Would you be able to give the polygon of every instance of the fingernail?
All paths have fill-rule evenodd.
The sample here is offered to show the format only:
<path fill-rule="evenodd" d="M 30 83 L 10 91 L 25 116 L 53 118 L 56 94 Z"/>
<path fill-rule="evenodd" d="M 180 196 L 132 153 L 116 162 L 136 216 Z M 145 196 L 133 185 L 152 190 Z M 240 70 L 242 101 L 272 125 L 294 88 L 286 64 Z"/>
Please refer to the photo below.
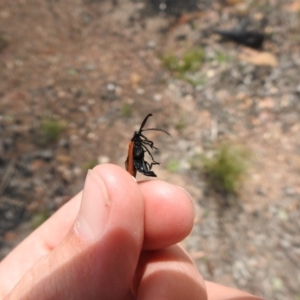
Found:
<path fill-rule="evenodd" d="M 100 238 L 104 230 L 108 220 L 110 212 L 111 204 L 105 185 L 103 181 L 99 175 L 93 170 L 89 170 L 87 175 L 83 192 L 79 214 L 77 220 L 75 224 L 75 230 L 84 238 L 92 240 L 95 240 Z"/>

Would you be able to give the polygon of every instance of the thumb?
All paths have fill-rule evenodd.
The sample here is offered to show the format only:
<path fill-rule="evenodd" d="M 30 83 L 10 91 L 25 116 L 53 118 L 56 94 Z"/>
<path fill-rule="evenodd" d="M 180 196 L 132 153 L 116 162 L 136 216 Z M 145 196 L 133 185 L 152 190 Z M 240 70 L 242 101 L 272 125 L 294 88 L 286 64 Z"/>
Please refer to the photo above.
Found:
<path fill-rule="evenodd" d="M 109 165 L 101 165 L 89 171 L 86 180 L 79 214 L 72 228 L 61 243 L 47 255 L 43 257 L 30 269 L 7 297 L 9 299 L 127 299 L 130 294 L 130 287 L 138 260 L 143 241 L 144 223 L 144 212 L 142 195 L 136 183 L 127 172 L 117 166 Z"/>

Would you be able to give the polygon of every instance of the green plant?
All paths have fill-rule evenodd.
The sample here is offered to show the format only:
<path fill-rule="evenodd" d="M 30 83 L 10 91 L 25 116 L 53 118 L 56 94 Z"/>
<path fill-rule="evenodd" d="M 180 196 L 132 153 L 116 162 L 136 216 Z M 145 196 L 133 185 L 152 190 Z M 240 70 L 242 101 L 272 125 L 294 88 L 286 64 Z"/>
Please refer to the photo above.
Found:
<path fill-rule="evenodd" d="M 198 154 L 196 154 L 190 158 L 189 162 L 192 170 L 198 170 L 202 168 L 203 164 L 203 159 L 205 159 L 202 154 L 196 153 Z"/>
<path fill-rule="evenodd" d="M 170 160 L 166 165 L 166 169 L 170 172 L 175 173 L 179 171 L 179 162 L 176 160 Z"/>
<path fill-rule="evenodd" d="M 8 43 L 6 39 L 4 37 L 2 33 L 0 33 L 0 52 L 1 52 L 7 47 Z"/>
<path fill-rule="evenodd" d="M 174 76 L 187 81 L 193 85 L 197 85 L 198 83 L 203 81 L 203 76 L 199 79 L 195 74 L 199 69 L 205 57 L 205 54 L 202 48 L 197 48 L 186 51 L 180 58 L 171 53 L 161 56 L 161 60 L 164 67 L 172 72 Z"/>
<path fill-rule="evenodd" d="M 126 103 L 122 105 L 121 108 L 121 113 L 124 117 L 128 117 L 132 116 L 132 105 L 127 103 Z"/>
<path fill-rule="evenodd" d="M 194 73 L 196 74 L 188 73 L 184 75 L 183 79 L 189 83 L 194 87 L 199 86 L 197 85 L 202 85 L 202 87 L 205 83 L 207 78 L 205 74 L 200 74 Z"/>
<path fill-rule="evenodd" d="M 178 71 L 179 67 L 179 59 L 173 54 L 170 53 L 162 56 L 161 55 L 161 60 L 164 67 L 169 70 L 172 71 Z"/>
<path fill-rule="evenodd" d="M 170 53 L 161 57 L 162 62 L 165 68 L 169 69 L 171 71 L 178 73 L 182 75 L 187 72 L 194 72 L 198 71 L 204 59 L 204 52 L 202 48 L 195 48 L 197 49 L 192 49 L 187 51 L 180 57 L 179 58 L 175 56 L 176 55 Z"/>
<path fill-rule="evenodd" d="M 230 58 L 226 53 L 218 52 L 216 54 L 216 59 L 218 63 L 222 63 L 227 62 L 231 59 Z"/>
<path fill-rule="evenodd" d="M 181 134 L 184 130 L 188 125 L 188 121 L 186 117 L 182 115 L 181 115 L 178 120 L 176 124 L 175 123 L 175 127 Z"/>
<path fill-rule="evenodd" d="M 69 75 L 74 76 L 78 75 L 78 71 L 75 69 L 69 69 L 68 72 Z"/>
<path fill-rule="evenodd" d="M 56 120 L 51 119 L 47 119 L 42 121 L 39 128 L 38 137 L 38 142 L 43 145 L 49 144 L 53 142 L 56 142 L 64 129 L 65 126 L 60 122 Z"/>
<path fill-rule="evenodd" d="M 204 52 L 202 48 L 196 48 L 198 49 L 193 49 L 188 51 L 183 54 L 180 65 L 180 71 L 183 72 L 194 72 L 198 71 L 204 59 Z"/>
<path fill-rule="evenodd" d="M 3 119 L 8 122 L 10 122 L 14 121 L 14 116 L 9 114 L 5 114 L 7 115 L 3 115 Z"/>
<path fill-rule="evenodd" d="M 220 192 L 227 194 L 233 194 L 237 192 L 240 184 L 245 174 L 247 169 L 250 156 L 250 152 L 246 149 L 242 147 L 235 146 L 228 144 L 222 144 L 213 157 L 202 157 L 202 163 L 203 169 L 209 184 L 212 188 Z"/>
<path fill-rule="evenodd" d="M 85 171 L 89 171 L 87 170 L 92 169 L 98 164 L 97 160 L 93 159 L 87 162 L 87 163 L 82 166 L 82 169 Z"/>
<path fill-rule="evenodd" d="M 30 223 L 30 224 L 33 230 L 37 228 L 49 218 L 50 216 L 49 212 L 45 211 L 40 211 L 42 212 L 39 212 L 33 216 L 32 217 Z"/>

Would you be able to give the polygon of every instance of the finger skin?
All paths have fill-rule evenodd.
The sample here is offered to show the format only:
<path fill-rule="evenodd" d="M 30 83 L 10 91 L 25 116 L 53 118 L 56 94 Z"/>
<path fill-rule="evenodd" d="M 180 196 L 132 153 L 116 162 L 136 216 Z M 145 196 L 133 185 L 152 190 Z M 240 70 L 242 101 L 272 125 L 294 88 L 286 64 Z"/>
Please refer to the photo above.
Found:
<path fill-rule="evenodd" d="M 138 260 L 142 245 L 144 229 L 144 212 L 142 195 L 136 183 L 126 171 L 110 164 L 104 168 L 96 167 L 95 171 L 103 180 L 111 202 L 109 219 L 100 238 L 96 241 L 83 238 L 73 227 L 62 242 L 45 257 L 41 258 L 25 275 L 6 299 L 100 299 L 128 299 L 129 290 Z"/>
<path fill-rule="evenodd" d="M 10 252 L 8 256 L 3 259 L 0 264 L 0 276 L 1 280 L 0 287 L 0 299 L 2 299 L 7 292 L 11 290 L 24 274 L 28 270 L 33 266 L 33 264 L 43 256 L 47 254 L 62 241 L 72 226 L 78 213 L 80 205 L 80 201 L 82 196 L 82 192 L 80 192 L 63 206 L 37 229 L 32 233 L 14 249 Z"/>
<path fill-rule="evenodd" d="M 156 249 L 167 246 L 178 242 L 183 238 L 189 234 L 193 224 L 193 207 L 189 196 L 183 189 L 158 180 L 137 183 L 141 191 L 145 204 L 145 227 L 143 248 L 150 249 Z M 3 260 L 0 265 L 0 278 L 3 278 L 0 290 L 0 296 L 7 293 L 20 279 L 29 268 L 39 259 L 53 250 L 63 239 L 72 226 L 75 220 L 79 210 L 82 192 L 68 202 L 50 218 L 30 235 Z M 100 171 L 104 179 L 109 172 L 117 172 L 121 174 L 118 180 L 122 183 L 129 175 L 121 169 L 115 166 L 112 171 L 110 165 L 102 165 L 95 168 Z M 121 190 L 118 182 L 115 188 Z M 128 210 L 135 208 L 127 206 Z M 128 186 L 123 188 L 128 190 Z"/>
<path fill-rule="evenodd" d="M 143 249 L 156 249 L 167 246 L 182 239 L 189 233 L 193 219 L 193 209 L 189 197 L 182 189 L 157 180 L 139 183 L 139 187 L 125 171 L 115 166 L 108 165 L 96 166 L 96 170 L 104 181 L 115 209 L 110 220 L 112 224 L 105 229 L 110 232 L 103 243 L 90 243 L 79 238 L 72 230 L 68 233 L 73 224 L 79 209 L 82 193 L 78 194 L 47 221 L 14 250 L 0 265 L 1 286 L 5 286 L 5 280 L 9 279 L 4 289 L 0 289 L 0 296 L 1 300 L 32 264 L 36 263 L 23 279 L 15 290 L 5 299 L 81 299 L 85 298 L 96 299 L 134 299 L 129 289 L 142 245 L 142 238 L 145 233 Z M 206 299 L 206 294 L 202 279 L 194 265 L 184 250 L 177 246 L 173 246 L 166 249 L 154 251 L 143 251 L 139 263 L 133 286 L 133 290 L 138 299 Z M 239 291 L 206 282 L 209 300 L 249 300 L 262 299 Z M 143 205 L 145 201 L 145 212 L 143 212 Z"/>
<path fill-rule="evenodd" d="M 143 195 L 145 203 L 145 236 L 143 246 L 143 250 L 151 250 L 163 248 L 177 243 L 186 237 L 192 231 L 194 216 L 194 209 L 191 197 L 189 195 L 186 191 L 179 187 L 159 180 L 150 180 L 152 181 L 141 182 L 139 185 Z"/>
<path fill-rule="evenodd" d="M 185 250 L 179 245 L 174 245 L 164 249 L 153 251 L 143 251 L 141 255 L 132 288 L 135 299 L 140 300 L 156 299 L 159 300 L 183 300 L 187 299 L 192 300 L 263 300 L 263 299 L 245 292 L 224 286 L 219 285 L 215 283 L 203 280 L 195 265 Z"/>
<path fill-rule="evenodd" d="M 154 299 L 159 300 L 206 300 L 207 296 L 204 281 L 186 252 L 179 245 L 175 245 L 164 249 L 152 251 L 144 251 L 141 256 L 133 285 L 133 292 L 137 300 L 150 300 Z"/>

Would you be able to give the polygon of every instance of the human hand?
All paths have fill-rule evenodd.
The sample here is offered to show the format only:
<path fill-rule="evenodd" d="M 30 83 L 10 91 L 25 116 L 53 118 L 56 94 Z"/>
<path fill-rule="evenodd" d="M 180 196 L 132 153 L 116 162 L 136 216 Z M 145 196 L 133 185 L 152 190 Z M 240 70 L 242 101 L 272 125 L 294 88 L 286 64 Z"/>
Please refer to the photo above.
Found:
<path fill-rule="evenodd" d="M 135 299 L 196 299 L 223 300 L 228 299 L 243 300 L 262 299 L 246 293 L 204 281 L 189 256 L 177 243 L 189 234 L 193 224 L 193 206 L 188 194 L 180 188 L 158 180 L 147 181 L 136 183 L 126 171 L 114 165 L 101 165 L 88 172 L 83 193 L 79 193 L 12 251 L 0 264 L 0 299 L 100 299 L 124 300 Z"/>

